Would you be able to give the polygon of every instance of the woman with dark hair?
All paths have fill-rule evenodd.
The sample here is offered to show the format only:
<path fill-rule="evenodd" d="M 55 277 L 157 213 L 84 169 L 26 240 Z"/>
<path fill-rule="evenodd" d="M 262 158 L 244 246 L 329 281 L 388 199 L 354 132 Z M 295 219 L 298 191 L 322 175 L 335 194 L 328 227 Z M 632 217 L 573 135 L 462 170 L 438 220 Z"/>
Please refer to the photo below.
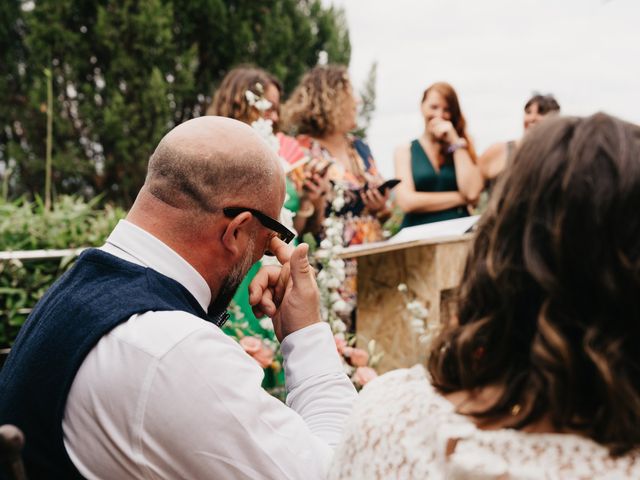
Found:
<path fill-rule="evenodd" d="M 330 478 L 599 478 L 640 478 L 640 305 L 640 128 L 601 113 L 585 118 L 557 118 L 547 120 L 525 137 L 513 164 L 498 183 L 488 210 L 481 220 L 460 287 L 458 321 L 445 326 L 432 348 L 427 371 L 421 366 L 391 372 L 374 380 L 364 388 L 341 446 L 337 450 Z"/>
<path fill-rule="evenodd" d="M 424 91 L 421 103 L 421 110 L 425 124 L 424 133 L 410 144 L 399 147 L 395 154 L 395 162 L 396 176 L 402 180 L 396 191 L 397 203 L 405 213 L 403 227 L 417 225 L 468 216 L 468 206 L 476 202 L 482 189 L 482 178 L 475 164 L 475 150 L 466 130 L 466 121 L 461 111 L 456 92 L 449 83 L 439 82 L 432 85 Z"/>
<path fill-rule="evenodd" d="M 491 189 L 496 177 L 510 164 L 516 149 L 521 140 L 513 140 L 506 142 L 499 142 L 492 145 L 478 158 L 478 166 L 484 178 L 488 180 L 489 184 L 489 190 Z M 525 133 L 531 128 L 540 122 L 548 114 L 560 112 L 560 106 L 556 100 L 552 95 L 547 95 L 535 94 L 525 103 L 523 123 Z"/>

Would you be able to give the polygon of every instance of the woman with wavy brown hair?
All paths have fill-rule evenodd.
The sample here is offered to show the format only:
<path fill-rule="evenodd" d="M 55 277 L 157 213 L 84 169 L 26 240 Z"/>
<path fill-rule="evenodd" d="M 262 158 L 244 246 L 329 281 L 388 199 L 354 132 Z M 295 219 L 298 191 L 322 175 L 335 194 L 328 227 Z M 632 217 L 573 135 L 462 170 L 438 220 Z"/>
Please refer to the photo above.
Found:
<path fill-rule="evenodd" d="M 420 108 L 424 118 L 425 128 L 422 135 L 408 144 L 398 147 L 395 154 L 395 162 L 396 176 L 402 180 L 396 192 L 397 203 L 405 213 L 403 227 L 412 226 L 469 216 L 468 207 L 476 202 L 483 187 L 483 180 L 475 164 L 476 156 L 474 146 L 467 132 L 466 121 L 462 113 L 456 92 L 450 84 L 438 81 L 426 89 L 423 94 Z"/>
<path fill-rule="evenodd" d="M 499 181 L 485 216 L 481 220 L 467 263 L 460 292 L 458 321 L 445 327 L 433 346 L 427 372 L 422 366 L 391 372 L 375 380 L 364 389 L 334 463 L 331 478 L 558 478 L 640 478 L 640 214 L 640 128 L 601 113 L 585 118 L 554 118 L 545 120 L 525 137 L 513 164 Z"/>
<path fill-rule="evenodd" d="M 390 213 L 386 207 L 390 192 L 380 193 L 376 187 L 383 183 L 368 145 L 351 133 L 357 126 L 357 100 L 346 67 L 339 65 L 325 65 L 315 67 L 304 76 L 283 107 L 283 123 L 296 132 L 300 143 L 315 160 L 331 163 L 328 174 L 330 180 L 341 185 L 347 193 L 346 204 L 337 212 L 345 218 L 346 224 L 345 245 L 364 243 L 383 239 L 380 220 L 387 219 Z"/>

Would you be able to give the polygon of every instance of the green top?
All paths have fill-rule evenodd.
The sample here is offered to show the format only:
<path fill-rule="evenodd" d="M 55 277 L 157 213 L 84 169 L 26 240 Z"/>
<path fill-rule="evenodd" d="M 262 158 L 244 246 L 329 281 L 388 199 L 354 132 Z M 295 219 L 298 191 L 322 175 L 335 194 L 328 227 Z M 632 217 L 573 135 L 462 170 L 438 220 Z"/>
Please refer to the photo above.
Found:
<path fill-rule="evenodd" d="M 442 165 L 439 172 L 436 171 L 424 150 L 418 140 L 413 140 L 410 148 L 411 158 L 411 169 L 416 192 L 437 192 L 458 191 L 454 164 L 452 158 L 448 158 L 444 165 Z M 460 206 L 440 211 L 407 213 L 403 220 L 402 227 L 406 227 L 465 217 L 469 215 L 467 209 L 463 206 Z"/>

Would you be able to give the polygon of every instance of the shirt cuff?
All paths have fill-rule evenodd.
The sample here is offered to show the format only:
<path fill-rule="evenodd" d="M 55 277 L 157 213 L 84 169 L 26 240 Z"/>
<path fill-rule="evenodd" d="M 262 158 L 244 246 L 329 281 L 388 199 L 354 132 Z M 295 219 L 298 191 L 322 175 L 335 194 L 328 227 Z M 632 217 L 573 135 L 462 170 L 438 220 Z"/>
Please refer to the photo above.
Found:
<path fill-rule="evenodd" d="M 290 334 L 283 340 L 281 347 L 284 363 L 285 376 L 287 391 L 289 391 L 311 377 L 334 373 L 340 373 L 344 372 L 330 327 L 326 322 L 318 322 Z"/>

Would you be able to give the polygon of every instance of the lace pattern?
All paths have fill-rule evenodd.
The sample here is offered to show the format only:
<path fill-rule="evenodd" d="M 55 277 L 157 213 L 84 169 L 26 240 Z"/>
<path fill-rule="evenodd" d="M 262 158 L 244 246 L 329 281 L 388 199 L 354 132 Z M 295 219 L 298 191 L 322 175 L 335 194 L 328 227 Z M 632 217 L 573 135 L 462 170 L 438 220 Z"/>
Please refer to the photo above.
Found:
<path fill-rule="evenodd" d="M 627 478 L 640 479 L 640 463 L 637 453 L 614 459 L 610 457 L 606 448 L 586 438 L 575 435 L 527 433 L 510 429 L 490 431 L 480 430 L 466 417 L 456 414 L 452 404 L 437 393 L 430 383 L 423 367 L 416 367 L 390 372 L 374 380 L 363 389 L 345 431 L 341 445 L 337 449 L 329 475 L 329 479 L 442 479 L 507 479 L 511 480 L 540 479 L 616 479 Z"/>

